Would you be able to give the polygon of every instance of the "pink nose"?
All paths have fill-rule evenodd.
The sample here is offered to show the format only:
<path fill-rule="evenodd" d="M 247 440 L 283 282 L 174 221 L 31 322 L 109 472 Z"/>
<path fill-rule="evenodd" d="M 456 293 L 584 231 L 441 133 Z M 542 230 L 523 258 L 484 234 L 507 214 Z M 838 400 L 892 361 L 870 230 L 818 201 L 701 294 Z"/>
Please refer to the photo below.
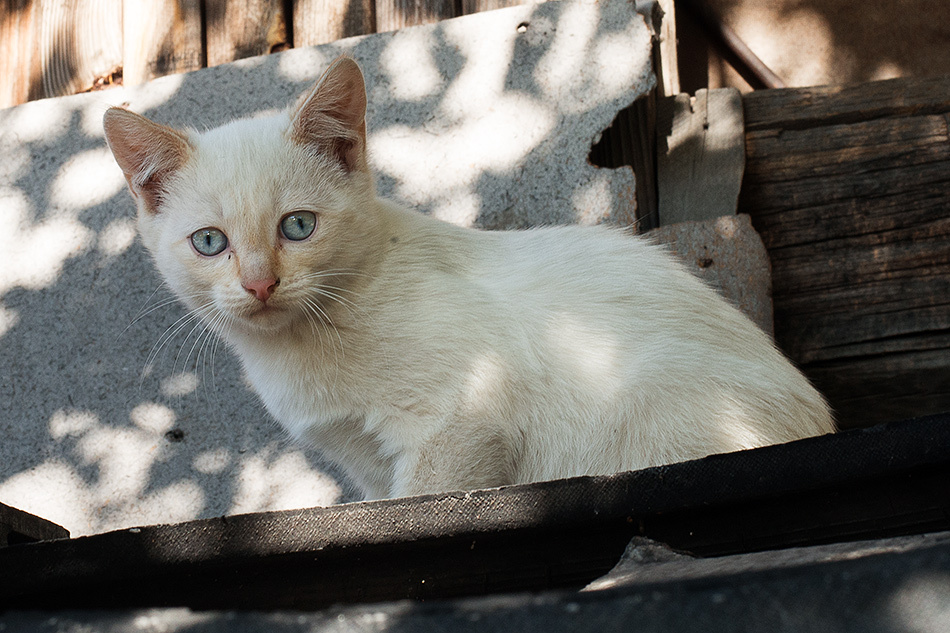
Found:
<path fill-rule="evenodd" d="M 260 302 L 265 302 L 269 299 L 280 282 L 279 279 L 268 278 L 258 280 L 246 281 L 242 281 L 242 285 L 247 291 L 255 296 Z"/>

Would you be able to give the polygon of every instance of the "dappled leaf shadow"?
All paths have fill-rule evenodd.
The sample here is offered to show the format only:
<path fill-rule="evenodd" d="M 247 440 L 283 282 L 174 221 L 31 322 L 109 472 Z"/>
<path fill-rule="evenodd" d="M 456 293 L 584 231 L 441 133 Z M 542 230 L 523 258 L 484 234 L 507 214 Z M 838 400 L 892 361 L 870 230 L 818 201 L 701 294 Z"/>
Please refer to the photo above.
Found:
<path fill-rule="evenodd" d="M 281 53 L 158 80 L 138 87 L 32 103 L 0 113 L 0 431 L 5 438 L 0 463 L 0 500 L 65 525 L 75 536 L 124 527 L 263 510 L 324 505 L 358 498 L 357 491 L 314 451 L 291 443 L 244 384 L 234 357 L 191 322 L 163 286 L 135 233 L 132 202 L 102 137 L 101 118 L 106 106 L 128 101 L 131 108 L 165 124 L 206 129 L 236 118 L 275 111 L 293 101 L 339 53 L 347 52 L 363 64 L 369 91 L 370 147 L 380 192 L 447 220 L 494 229 L 569 222 L 633 221 L 633 178 L 629 170 L 601 170 L 587 163 L 590 146 L 617 113 L 650 85 L 648 32 L 625 2 L 577 5 L 557 3 L 471 16 L 460 20 Z"/>

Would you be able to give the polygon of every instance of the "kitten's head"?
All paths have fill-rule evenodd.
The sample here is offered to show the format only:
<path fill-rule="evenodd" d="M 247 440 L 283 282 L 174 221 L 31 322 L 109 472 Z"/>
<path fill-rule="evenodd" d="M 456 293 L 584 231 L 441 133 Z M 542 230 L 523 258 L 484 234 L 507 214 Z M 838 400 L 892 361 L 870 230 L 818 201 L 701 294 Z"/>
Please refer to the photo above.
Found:
<path fill-rule="evenodd" d="M 124 109 L 112 108 L 103 117 L 106 139 L 137 203 L 140 235 L 170 287 L 215 329 L 251 332 L 278 331 L 295 323 L 328 321 L 349 280 L 359 275 L 375 251 L 379 230 L 374 209 L 375 192 L 367 164 L 365 146 L 365 88 L 359 66 L 349 58 L 339 58 L 308 93 L 286 112 L 269 118 L 237 121 L 204 133 L 173 130 Z"/>

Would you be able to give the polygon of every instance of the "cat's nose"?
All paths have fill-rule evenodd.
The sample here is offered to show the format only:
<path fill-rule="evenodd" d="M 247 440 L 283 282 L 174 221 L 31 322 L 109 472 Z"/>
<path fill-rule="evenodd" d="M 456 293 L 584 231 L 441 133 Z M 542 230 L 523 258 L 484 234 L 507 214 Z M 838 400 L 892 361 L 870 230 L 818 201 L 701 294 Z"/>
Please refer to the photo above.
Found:
<path fill-rule="evenodd" d="M 260 301 L 265 302 L 269 299 L 280 282 L 280 279 L 269 278 L 256 280 L 246 281 L 242 281 L 242 285 L 249 293 L 254 295 Z"/>

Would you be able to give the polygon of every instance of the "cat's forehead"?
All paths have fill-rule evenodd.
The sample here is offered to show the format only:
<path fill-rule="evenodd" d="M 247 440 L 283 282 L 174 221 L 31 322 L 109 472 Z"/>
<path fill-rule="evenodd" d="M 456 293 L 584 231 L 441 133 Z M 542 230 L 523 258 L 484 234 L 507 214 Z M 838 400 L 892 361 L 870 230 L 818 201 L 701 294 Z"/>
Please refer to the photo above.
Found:
<path fill-rule="evenodd" d="M 232 163 L 239 159 L 257 158 L 261 159 L 280 152 L 285 142 L 285 133 L 290 123 L 286 112 L 266 117 L 236 120 L 215 128 L 193 135 L 192 139 L 200 158 L 228 163 Z"/>
<path fill-rule="evenodd" d="M 315 208 L 332 196 L 330 182 L 307 167 L 302 159 L 308 153 L 295 146 L 286 133 L 290 122 L 286 113 L 267 118 L 235 121 L 202 133 L 192 133 L 193 159 L 182 175 L 183 195 L 190 209 L 190 225 L 195 223 L 230 228 L 235 224 L 252 232 L 256 227 L 244 225 L 259 223 L 268 226 L 273 223 L 273 216 L 298 208 Z"/>

